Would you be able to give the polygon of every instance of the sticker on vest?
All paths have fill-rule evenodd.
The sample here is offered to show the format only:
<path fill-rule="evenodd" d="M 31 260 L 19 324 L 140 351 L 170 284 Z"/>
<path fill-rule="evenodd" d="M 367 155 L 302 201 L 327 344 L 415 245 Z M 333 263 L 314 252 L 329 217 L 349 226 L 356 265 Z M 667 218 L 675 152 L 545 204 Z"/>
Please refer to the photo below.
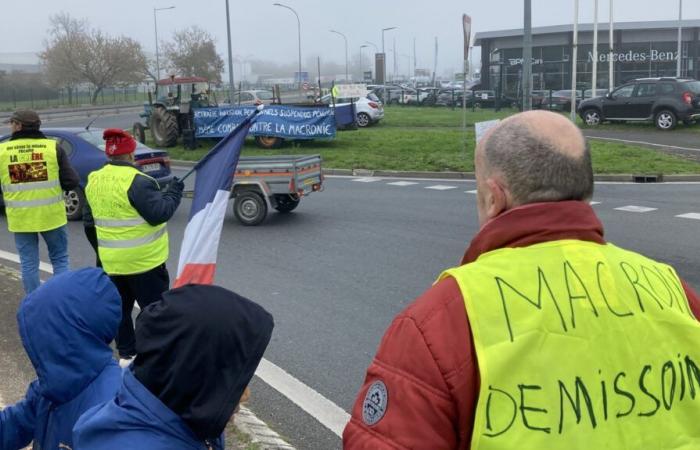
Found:
<path fill-rule="evenodd" d="M 25 163 L 12 164 L 8 166 L 11 184 L 35 182 L 48 181 L 48 174 L 47 163 L 43 161 L 39 162 Z"/>
<path fill-rule="evenodd" d="M 380 421 L 384 416 L 386 412 L 388 404 L 388 391 L 383 381 L 375 381 L 369 388 L 365 397 L 363 405 L 363 419 L 364 423 L 370 426 L 374 425 Z"/>

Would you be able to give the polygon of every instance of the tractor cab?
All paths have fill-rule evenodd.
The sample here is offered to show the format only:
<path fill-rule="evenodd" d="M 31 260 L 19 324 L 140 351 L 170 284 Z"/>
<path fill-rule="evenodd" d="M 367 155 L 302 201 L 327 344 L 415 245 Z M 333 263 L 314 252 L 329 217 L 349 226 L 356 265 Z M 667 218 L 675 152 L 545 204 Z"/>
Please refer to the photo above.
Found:
<path fill-rule="evenodd" d="M 216 99 L 211 93 L 209 81 L 205 78 L 199 77 L 171 77 L 160 80 L 156 83 L 154 95 L 149 92 L 149 101 L 144 107 L 144 112 L 140 115 L 144 118 L 145 124 L 138 122 L 134 124 L 134 134 L 142 143 L 145 139 L 145 130 L 150 129 L 153 139 L 158 147 L 170 147 L 175 145 L 180 135 L 193 136 L 193 108 L 216 106 Z"/>

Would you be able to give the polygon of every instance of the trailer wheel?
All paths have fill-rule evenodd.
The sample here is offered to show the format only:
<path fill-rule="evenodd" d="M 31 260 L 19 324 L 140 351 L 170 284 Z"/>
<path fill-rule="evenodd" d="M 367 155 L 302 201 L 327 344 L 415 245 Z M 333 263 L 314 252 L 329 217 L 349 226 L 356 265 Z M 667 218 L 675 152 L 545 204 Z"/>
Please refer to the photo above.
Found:
<path fill-rule="evenodd" d="M 273 149 L 280 148 L 284 142 L 283 138 L 272 136 L 256 136 L 255 139 L 256 144 L 259 148 L 268 149 Z"/>
<path fill-rule="evenodd" d="M 274 196 L 276 204 L 275 208 L 278 212 L 283 213 L 288 213 L 294 210 L 300 203 L 300 199 L 287 194 L 278 194 Z"/>
<path fill-rule="evenodd" d="M 252 191 L 243 191 L 235 197 L 233 208 L 235 217 L 245 226 L 254 226 L 260 224 L 265 218 L 267 214 L 267 205 L 264 198 L 259 193 Z"/>

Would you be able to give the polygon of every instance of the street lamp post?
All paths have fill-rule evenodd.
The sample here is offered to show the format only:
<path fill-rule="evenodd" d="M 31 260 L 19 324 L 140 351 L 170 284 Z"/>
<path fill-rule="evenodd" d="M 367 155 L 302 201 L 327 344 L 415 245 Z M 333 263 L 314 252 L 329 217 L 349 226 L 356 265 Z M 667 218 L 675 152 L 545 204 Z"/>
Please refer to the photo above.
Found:
<path fill-rule="evenodd" d="M 397 28 L 398 27 L 389 27 L 387 28 L 383 28 L 382 31 L 382 45 L 383 65 L 383 72 L 384 80 L 386 80 L 386 61 L 385 44 L 384 33 L 387 31 L 393 30 Z"/>
<path fill-rule="evenodd" d="M 233 99 L 232 93 L 234 90 L 234 85 L 233 62 L 232 51 L 231 32 L 230 21 L 229 4 L 229 0 L 226 0 L 226 12 L 227 34 L 228 53 L 229 73 L 229 104 L 231 104 Z"/>
<path fill-rule="evenodd" d="M 682 0 L 679 0 L 679 14 L 678 31 L 677 54 L 677 77 L 680 78 L 682 70 Z"/>
<path fill-rule="evenodd" d="M 157 11 L 168 10 L 176 8 L 174 6 L 168 6 L 170 7 L 156 8 L 153 9 L 154 13 L 154 24 L 156 51 L 156 60 L 157 78 L 156 82 L 160 80 L 160 76 L 159 53 L 158 41 L 157 22 L 157 14 L 156 16 Z"/>
<path fill-rule="evenodd" d="M 300 21 L 299 17 L 296 11 L 292 8 L 286 5 L 279 3 L 273 3 L 274 6 L 282 7 L 288 9 L 293 12 L 296 17 L 298 24 L 298 73 L 299 79 L 298 86 L 300 91 L 302 82 L 301 77 L 302 77 L 301 73 L 302 69 L 301 48 L 301 40 Z"/>
<path fill-rule="evenodd" d="M 360 67 L 362 74 L 362 81 L 364 81 L 364 74 L 363 55 L 363 51 L 362 53 L 363 48 L 366 48 L 370 46 L 366 45 L 361 45 L 360 48 Z"/>
<path fill-rule="evenodd" d="M 348 46 L 347 37 L 342 33 L 338 31 L 334 30 L 328 30 L 332 33 L 338 34 L 338 35 L 342 36 L 345 42 L 345 83 L 349 82 L 348 65 Z"/>

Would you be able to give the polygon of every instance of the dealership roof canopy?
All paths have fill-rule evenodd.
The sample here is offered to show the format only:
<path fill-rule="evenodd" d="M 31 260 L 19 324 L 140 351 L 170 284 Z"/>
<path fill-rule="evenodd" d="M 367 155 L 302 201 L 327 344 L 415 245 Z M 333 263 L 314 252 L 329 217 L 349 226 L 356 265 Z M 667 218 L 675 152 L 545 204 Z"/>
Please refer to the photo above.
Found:
<path fill-rule="evenodd" d="M 664 21 L 628 22 L 614 23 L 614 30 L 649 30 L 672 29 L 678 29 L 679 21 Z M 499 31 L 481 32 L 476 33 L 474 45 L 479 46 L 482 44 L 482 40 L 489 39 L 523 36 L 523 28 Z M 532 29 L 532 34 L 537 35 L 573 32 L 573 24 L 562 25 L 538 27 Z M 689 28 L 700 27 L 700 20 L 684 20 L 682 23 L 683 28 Z M 579 24 L 579 32 L 593 32 L 593 23 Z M 609 30 L 609 23 L 605 22 L 600 22 L 598 27 L 600 32 Z"/>

